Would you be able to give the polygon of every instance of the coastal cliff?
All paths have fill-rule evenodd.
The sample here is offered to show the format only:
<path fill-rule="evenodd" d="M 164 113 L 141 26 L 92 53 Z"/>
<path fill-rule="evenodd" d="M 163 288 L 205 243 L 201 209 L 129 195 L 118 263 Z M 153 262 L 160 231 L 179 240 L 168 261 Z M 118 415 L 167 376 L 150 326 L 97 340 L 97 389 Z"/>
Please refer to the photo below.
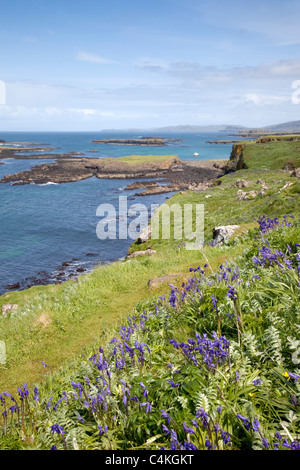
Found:
<path fill-rule="evenodd" d="M 227 173 L 228 173 L 243 169 L 247 169 L 247 167 L 244 161 L 244 157 L 243 152 L 245 148 L 244 144 L 239 143 L 232 146 L 232 150 L 230 154 L 229 160 L 225 168 Z"/>

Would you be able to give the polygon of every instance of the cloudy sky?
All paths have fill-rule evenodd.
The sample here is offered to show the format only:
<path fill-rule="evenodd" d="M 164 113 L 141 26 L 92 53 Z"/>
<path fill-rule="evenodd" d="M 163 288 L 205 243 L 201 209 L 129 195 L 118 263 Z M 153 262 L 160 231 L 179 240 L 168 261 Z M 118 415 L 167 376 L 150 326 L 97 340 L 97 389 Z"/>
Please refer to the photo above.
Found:
<path fill-rule="evenodd" d="M 292 99 L 300 82 L 300 0 L 251 0 L 208 0 L 58 0 L 11 0 L 0 3 L 0 130 L 70 130 L 95 131 L 105 129 L 147 128 L 174 125 L 240 124 L 246 126 L 262 126 L 300 119 L 300 103 Z"/>

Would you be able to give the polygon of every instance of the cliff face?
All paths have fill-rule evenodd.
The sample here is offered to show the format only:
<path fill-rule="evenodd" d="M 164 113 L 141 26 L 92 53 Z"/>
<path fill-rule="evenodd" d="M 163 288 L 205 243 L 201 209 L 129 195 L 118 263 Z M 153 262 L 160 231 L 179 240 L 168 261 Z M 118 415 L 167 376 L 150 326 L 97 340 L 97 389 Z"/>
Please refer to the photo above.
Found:
<path fill-rule="evenodd" d="M 247 169 L 247 167 L 243 159 L 243 150 L 245 149 L 245 145 L 241 144 L 233 144 L 232 149 L 229 160 L 226 166 L 226 171 L 227 173 L 243 169 Z"/>

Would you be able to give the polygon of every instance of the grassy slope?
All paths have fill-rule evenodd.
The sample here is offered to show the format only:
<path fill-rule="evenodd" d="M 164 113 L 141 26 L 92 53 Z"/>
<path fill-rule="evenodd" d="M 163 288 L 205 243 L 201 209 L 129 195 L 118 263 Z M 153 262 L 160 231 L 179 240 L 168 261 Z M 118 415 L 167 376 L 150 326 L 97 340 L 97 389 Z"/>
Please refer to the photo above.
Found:
<path fill-rule="evenodd" d="M 282 136 L 279 141 L 274 141 L 266 143 L 247 142 L 243 154 L 245 163 L 249 169 L 283 169 L 285 164 L 290 163 L 296 167 L 300 167 L 300 142 L 296 140 L 290 141 L 288 136 Z"/>
<path fill-rule="evenodd" d="M 21 292 L 13 292 L 0 297 L 0 307 L 6 303 L 16 303 L 20 306 L 17 312 L 5 318 L 0 319 L 0 338 L 6 342 L 7 360 L 5 365 L 0 366 L 0 391 L 14 391 L 20 384 L 27 382 L 29 386 L 43 380 L 43 360 L 54 370 L 64 363 L 69 362 L 80 355 L 85 348 L 92 349 L 94 345 L 99 347 L 99 340 L 107 338 L 111 329 L 132 311 L 139 304 L 140 309 L 146 300 L 157 299 L 158 295 L 169 292 L 168 282 L 154 289 L 148 289 L 148 279 L 172 273 L 188 273 L 189 267 L 194 267 L 206 261 L 202 252 L 177 249 L 178 241 L 170 240 L 153 240 L 150 245 L 158 252 L 152 257 L 144 257 L 128 262 L 119 262 L 112 265 L 95 269 L 93 273 L 81 276 L 77 282 L 71 281 L 61 285 L 37 287 Z M 204 192 L 189 192 L 176 194 L 168 201 L 182 204 L 196 202 L 205 204 L 205 231 L 206 239 L 211 239 L 213 226 L 224 224 L 240 224 L 240 233 L 254 226 L 256 218 L 263 214 L 275 216 L 288 213 L 299 215 L 299 183 L 286 172 L 273 170 L 267 172 L 261 167 L 281 168 L 296 151 L 295 142 L 276 142 L 269 144 L 248 144 L 244 153 L 249 170 L 243 170 L 225 176 L 218 181 L 222 184 Z M 260 189 L 260 185 L 256 184 L 257 179 L 262 178 L 270 188 L 265 195 L 250 201 L 237 201 L 237 188 L 231 186 L 239 177 L 253 182 L 251 189 Z M 216 248 L 206 247 L 205 254 L 213 268 L 217 268 L 224 259 L 234 258 L 240 254 L 243 247 L 238 245 Z M 141 246 L 134 242 L 130 251 L 144 249 L 150 243 Z M 293 186 L 281 192 L 277 192 L 288 182 L 295 182 Z M 208 193 L 211 197 L 205 198 Z"/>

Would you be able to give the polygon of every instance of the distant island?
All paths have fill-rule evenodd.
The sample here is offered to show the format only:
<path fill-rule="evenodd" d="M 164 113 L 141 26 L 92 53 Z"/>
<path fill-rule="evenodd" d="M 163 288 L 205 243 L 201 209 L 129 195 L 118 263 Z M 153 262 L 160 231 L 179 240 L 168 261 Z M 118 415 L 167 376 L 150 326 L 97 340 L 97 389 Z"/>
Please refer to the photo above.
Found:
<path fill-rule="evenodd" d="M 165 146 L 169 142 L 182 142 L 182 139 L 173 139 L 161 137 L 140 137 L 142 138 L 130 139 L 120 139 L 110 138 L 91 140 L 92 143 L 112 145 L 124 145 L 135 146 L 139 145 L 140 146 Z"/>

